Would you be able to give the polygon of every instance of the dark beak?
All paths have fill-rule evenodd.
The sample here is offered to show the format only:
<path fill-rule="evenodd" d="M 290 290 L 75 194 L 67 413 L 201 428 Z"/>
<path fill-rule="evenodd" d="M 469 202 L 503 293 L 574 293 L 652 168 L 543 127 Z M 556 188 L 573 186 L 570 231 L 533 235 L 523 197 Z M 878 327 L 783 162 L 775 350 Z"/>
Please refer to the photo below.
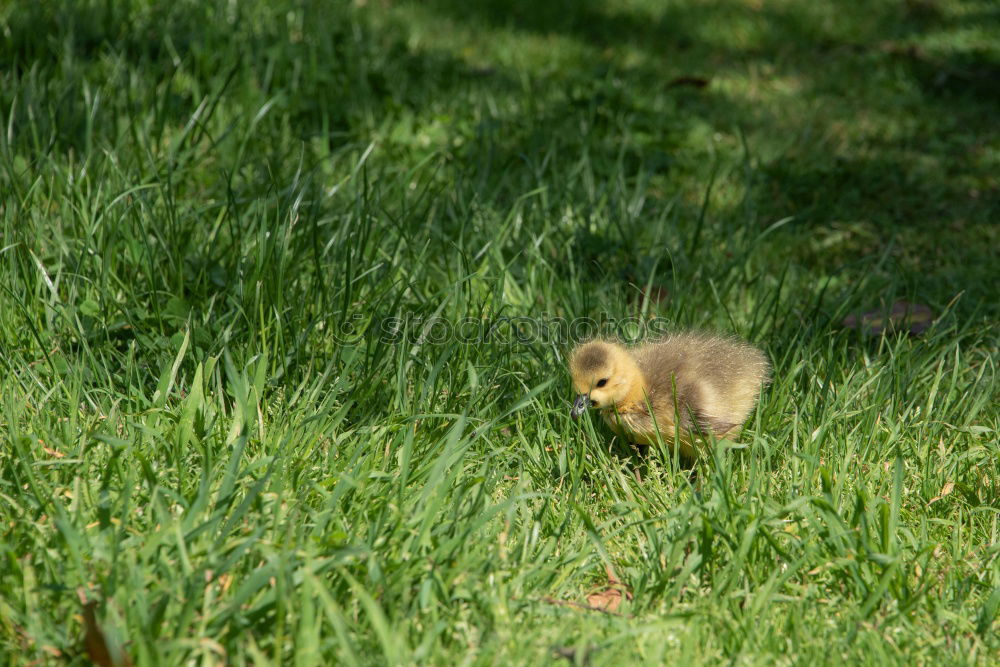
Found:
<path fill-rule="evenodd" d="M 586 409 L 592 404 L 588 394 L 579 394 L 576 398 L 570 413 L 571 418 L 575 420 L 586 411 Z"/>

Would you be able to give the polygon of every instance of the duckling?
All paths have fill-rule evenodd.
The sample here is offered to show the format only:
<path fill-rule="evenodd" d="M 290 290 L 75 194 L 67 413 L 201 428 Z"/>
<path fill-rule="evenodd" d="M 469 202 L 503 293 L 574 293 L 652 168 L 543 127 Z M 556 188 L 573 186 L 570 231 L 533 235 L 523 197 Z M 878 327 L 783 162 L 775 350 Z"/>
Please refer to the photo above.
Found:
<path fill-rule="evenodd" d="M 571 418 L 576 419 L 589 407 L 596 408 L 612 430 L 638 444 L 655 444 L 658 436 L 668 443 L 680 432 L 676 443 L 682 456 L 690 460 L 696 458 L 698 437 L 712 433 L 718 438 L 736 437 L 756 402 L 761 388 L 769 379 L 770 367 L 765 355 L 758 349 L 741 341 L 698 333 L 683 333 L 633 348 L 626 348 L 614 342 L 597 340 L 582 344 L 571 354 L 570 367 L 574 386 L 578 394 L 571 410 Z"/>

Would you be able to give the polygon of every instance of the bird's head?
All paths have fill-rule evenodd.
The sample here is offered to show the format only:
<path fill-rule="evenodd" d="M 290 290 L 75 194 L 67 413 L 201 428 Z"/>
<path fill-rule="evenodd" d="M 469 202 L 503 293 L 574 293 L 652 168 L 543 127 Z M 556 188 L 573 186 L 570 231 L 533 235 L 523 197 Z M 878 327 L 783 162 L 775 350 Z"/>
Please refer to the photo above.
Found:
<path fill-rule="evenodd" d="M 609 409 L 634 394 L 636 385 L 642 382 L 642 377 L 635 360 L 627 350 L 618 344 L 604 341 L 592 341 L 583 344 L 576 348 L 570 358 L 570 369 L 577 396 L 570 415 L 576 420 L 589 406 L 601 410 Z"/>

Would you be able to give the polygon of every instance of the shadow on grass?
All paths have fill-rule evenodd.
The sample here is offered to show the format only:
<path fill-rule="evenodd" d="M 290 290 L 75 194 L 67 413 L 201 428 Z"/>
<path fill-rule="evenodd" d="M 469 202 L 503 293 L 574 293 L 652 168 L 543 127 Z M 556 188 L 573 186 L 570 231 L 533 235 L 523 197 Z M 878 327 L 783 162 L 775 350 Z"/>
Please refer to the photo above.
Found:
<path fill-rule="evenodd" d="M 705 153 L 704 135 L 739 131 L 782 146 L 756 158 L 751 144 L 754 219 L 761 229 L 782 217 L 796 216 L 791 242 L 806 248 L 796 256 L 805 266 L 829 271 L 862 255 L 877 255 L 894 242 L 904 249 L 901 265 L 915 288 L 940 303 L 968 285 L 982 286 L 995 247 L 998 179 L 987 148 L 997 135 L 990 117 L 998 98 L 1000 65 L 992 52 L 956 44 L 939 55 L 918 46 L 921 39 L 955 29 L 998 22 L 996 12 L 950 16 L 933 3 L 878 3 L 863 11 L 847 1 L 814 5 L 726 2 L 617 7 L 594 0 L 560 0 L 553 2 L 427 0 L 420 10 L 490 38 L 496 31 L 563 36 L 579 43 L 582 55 L 576 66 L 552 75 L 538 62 L 524 75 L 499 64 L 479 68 L 447 48 L 412 46 L 395 6 L 373 4 L 361 12 L 319 2 L 294 3 L 285 8 L 203 3 L 137 5 L 93 2 L 31 5 L 6 17 L 12 36 L 1 57 L 10 67 L 6 81 L 29 79 L 35 68 L 63 60 L 59 91 L 44 84 L 20 99 L 20 119 L 35 117 L 48 150 L 83 150 L 95 134 L 111 142 L 122 133 L 117 118 L 154 107 L 152 147 L 165 126 L 188 123 L 203 98 L 213 90 L 238 105 L 275 98 L 295 137 L 307 142 L 317 139 L 329 150 L 369 140 L 371 134 L 406 135 L 400 157 L 411 160 L 427 126 L 437 121 L 442 140 L 429 146 L 444 155 L 459 198 L 502 211 L 526 191 L 578 168 L 585 155 L 593 186 L 566 190 L 587 220 L 589 205 L 613 199 L 619 227 L 583 228 L 570 238 L 592 280 L 640 273 L 654 251 L 636 239 L 657 225 L 691 224 L 699 215 L 698 197 L 677 197 L 677 182 L 707 183 L 712 161 Z M 97 112 L 82 93 L 89 64 L 116 57 L 150 80 Z M 706 223 L 721 238 L 743 225 L 745 202 L 710 209 Z M 765 85 L 791 81 L 798 89 L 784 96 L 756 95 L 731 83 L 758 76 Z M 255 147 L 270 160 L 286 160 L 298 148 L 266 137 Z M 505 102 L 479 119 L 458 117 L 490 97 Z M 445 239 L 461 231 L 459 221 L 441 216 L 435 233 Z M 711 80 L 706 91 L 670 83 L 690 75 Z M 58 100 L 49 113 L 25 113 L 44 98 Z M 105 70 L 125 80 L 128 67 L 108 66 Z M 799 117 L 781 113 L 784 103 L 801 110 Z M 468 140 L 459 148 L 447 142 L 456 133 Z M 466 109 L 446 103 L 456 97 L 470 102 Z M 331 232 L 323 229 L 317 243 L 328 243 Z M 177 82 L 180 70 L 194 82 Z"/>
<path fill-rule="evenodd" d="M 876 256 L 892 245 L 895 263 L 916 295 L 942 305 L 959 292 L 967 292 L 961 309 L 997 312 L 989 280 L 998 238 L 996 224 L 1000 187 L 995 164 L 987 152 L 998 136 L 991 117 L 1000 93 L 1000 67 L 994 51 L 965 43 L 951 32 L 1000 25 L 1000 15 L 992 11 L 950 14 L 935 3 L 876 3 L 861 12 L 854 3 L 838 2 L 818 6 L 735 2 L 676 4 L 646 12 L 593 1 L 565 2 L 427 0 L 423 5 L 452 21 L 499 30 L 569 37 L 591 48 L 592 58 L 579 64 L 581 80 L 595 70 L 620 83 L 622 94 L 608 97 L 609 85 L 595 84 L 590 104 L 608 117 L 628 116 L 630 122 L 642 122 L 644 102 L 682 76 L 726 77 L 764 71 L 764 79 L 795 81 L 794 105 L 813 98 L 821 107 L 791 121 L 777 110 L 782 100 L 761 103 L 740 91 L 711 85 L 708 91 L 676 91 L 672 118 L 658 123 L 673 128 L 672 144 L 658 148 L 667 156 L 690 141 L 694 116 L 726 134 L 740 127 L 772 139 L 787 134 L 786 149 L 761 159 L 755 172 L 755 207 L 760 225 L 795 215 L 795 228 L 808 237 L 797 260 L 828 272 L 861 256 Z M 622 148 L 628 159 L 616 165 L 649 169 L 650 144 Z M 569 123 L 580 118 L 572 104 L 554 103 L 550 117 Z M 608 51 L 639 50 L 639 64 L 609 64 Z M 711 223 L 725 229 L 736 211 L 713 210 Z M 920 43 L 935 39 L 949 46 L 932 53 Z M 824 140 L 797 139 L 794 134 L 807 131 Z M 690 206 L 680 214 L 688 219 L 696 211 Z M 523 151 L 508 138 L 511 153 Z M 595 239 L 606 251 L 609 238 Z"/>

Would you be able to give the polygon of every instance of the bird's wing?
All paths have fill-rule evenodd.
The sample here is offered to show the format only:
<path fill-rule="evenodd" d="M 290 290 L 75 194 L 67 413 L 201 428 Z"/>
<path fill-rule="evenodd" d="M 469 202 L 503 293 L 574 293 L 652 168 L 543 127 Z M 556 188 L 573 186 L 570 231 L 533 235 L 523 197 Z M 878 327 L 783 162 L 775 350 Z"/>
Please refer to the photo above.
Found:
<path fill-rule="evenodd" d="M 689 430 L 696 431 L 706 434 L 710 431 L 718 436 L 727 433 L 738 425 L 737 424 L 709 415 L 702 411 L 697 409 L 689 409 L 681 418 L 681 424 Z"/>

